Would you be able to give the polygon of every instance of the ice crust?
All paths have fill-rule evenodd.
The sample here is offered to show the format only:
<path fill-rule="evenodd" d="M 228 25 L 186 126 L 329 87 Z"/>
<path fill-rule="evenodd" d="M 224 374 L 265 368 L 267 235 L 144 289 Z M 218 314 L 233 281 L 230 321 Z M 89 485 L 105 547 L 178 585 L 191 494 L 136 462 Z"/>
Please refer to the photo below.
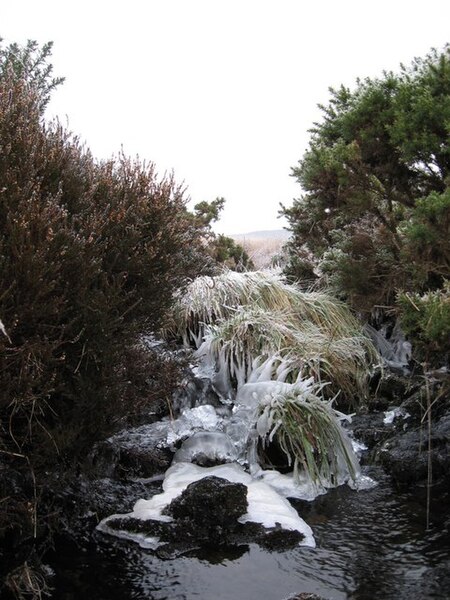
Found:
<path fill-rule="evenodd" d="M 173 459 L 173 463 L 184 462 L 195 462 L 204 457 L 215 462 L 235 462 L 238 458 L 238 452 L 230 437 L 225 433 L 213 431 L 206 431 L 204 432 L 197 432 L 185 440 L 180 448 L 175 454 Z"/>
<path fill-rule="evenodd" d="M 118 535 L 127 539 L 133 539 L 143 547 L 154 548 L 158 542 L 157 538 L 125 532 L 118 532 L 107 525 L 111 519 L 130 517 L 143 520 L 151 519 L 169 522 L 171 518 L 162 514 L 163 509 L 186 489 L 189 484 L 206 477 L 213 476 L 219 477 L 235 483 L 241 483 L 247 486 L 248 512 L 239 519 L 242 522 L 254 522 L 259 523 L 268 528 L 279 526 L 284 529 L 298 531 L 305 536 L 300 545 L 315 547 L 315 542 L 311 528 L 300 518 L 297 512 L 284 497 L 269 485 L 263 481 L 254 480 L 252 476 L 236 463 L 225 464 L 212 467 L 202 467 L 188 462 L 177 462 L 168 469 L 163 485 L 163 493 L 155 495 L 149 500 L 141 499 L 136 502 L 132 512 L 124 515 L 113 515 L 103 520 L 99 527 L 101 531 Z"/>
<path fill-rule="evenodd" d="M 319 495 L 324 494 L 331 485 L 326 482 L 315 483 L 304 473 L 300 473 L 294 478 L 292 474 L 282 474 L 274 470 L 264 471 L 257 462 L 257 437 L 268 433 L 273 424 L 263 420 L 269 413 L 263 410 L 281 395 L 289 392 L 304 393 L 313 385 L 313 379 L 302 380 L 300 375 L 296 383 L 286 383 L 283 378 L 287 369 L 274 358 L 260 364 L 255 360 L 249 373 L 235 373 L 238 383 L 236 392 L 232 391 L 225 364 L 213 366 L 203 344 L 199 352 L 203 361 L 198 370 L 204 377 L 207 372 L 214 377 L 216 388 L 221 392 L 226 411 L 218 411 L 211 405 L 200 405 L 195 408 L 185 408 L 176 420 L 164 420 L 137 430 L 131 443 L 135 444 L 140 435 L 143 446 L 148 436 L 157 441 L 157 445 L 170 447 L 174 450 L 182 442 L 163 481 L 163 492 L 148 499 L 141 499 L 136 502 L 132 512 L 125 515 L 113 515 L 103 520 L 99 526 L 99 530 L 127 539 L 132 539 L 145 548 L 157 548 L 159 539 L 125 531 L 121 532 L 109 527 L 109 521 L 118 517 L 131 517 L 143 520 L 149 519 L 171 521 L 170 517 L 162 514 L 163 510 L 193 482 L 209 476 L 221 477 L 231 482 L 242 483 L 247 487 L 248 511 L 240 520 L 257 522 L 268 528 L 279 526 L 285 529 L 299 531 L 305 536 L 300 545 L 316 546 L 312 530 L 300 517 L 286 498 L 295 498 L 311 501 Z M 345 466 L 340 464 L 342 472 L 337 474 L 337 484 L 348 483 L 354 489 L 368 489 L 376 484 L 370 478 L 360 475 L 358 462 L 350 439 L 348 439 L 349 452 L 354 454 L 356 481 L 351 481 Z M 214 466 L 200 466 L 192 462 L 206 460 L 224 463 Z M 338 421 L 346 419 L 346 415 L 336 414 Z M 228 408 L 233 397 L 233 409 Z"/>
<path fill-rule="evenodd" d="M 385 416 L 383 420 L 384 425 L 388 425 L 393 424 L 394 420 L 400 418 L 400 417 L 404 420 L 410 417 L 410 414 L 406 410 L 401 407 L 397 407 L 393 409 L 384 413 Z"/>

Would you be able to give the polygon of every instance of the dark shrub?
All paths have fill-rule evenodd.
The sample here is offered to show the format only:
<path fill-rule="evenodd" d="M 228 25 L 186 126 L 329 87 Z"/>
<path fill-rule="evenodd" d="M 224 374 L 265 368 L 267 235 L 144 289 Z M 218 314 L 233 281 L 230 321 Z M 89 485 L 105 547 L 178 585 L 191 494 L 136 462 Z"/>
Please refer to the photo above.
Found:
<path fill-rule="evenodd" d="M 122 400 L 130 378 L 123 364 L 125 347 L 134 345 L 139 333 L 157 328 L 171 300 L 173 290 L 189 278 L 205 271 L 209 266 L 201 242 L 202 227 L 187 214 L 183 192 L 171 177 L 157 178 L 154 167 L 122 156 L 115 160 L 97 163 L 83 146 L 58 124 L 45 125 L 39 91 L 11 70 L 5 69 L 0 79 L 0 314 L 11 341 L 2 335 L 0 339 L 0 390 L 1 446 L 3 451 L 22 455 L 33 462 L 49 459 L 49 452 L 70 458 L 84 451 L 93 441 L 110 429 L 127 408 Z"/>

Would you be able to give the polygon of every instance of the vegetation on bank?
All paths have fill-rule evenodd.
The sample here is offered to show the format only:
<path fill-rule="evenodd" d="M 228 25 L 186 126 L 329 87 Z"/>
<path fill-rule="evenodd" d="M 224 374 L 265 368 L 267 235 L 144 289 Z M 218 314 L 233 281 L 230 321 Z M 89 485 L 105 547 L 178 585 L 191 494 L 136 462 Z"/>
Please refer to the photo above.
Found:
<path fill-rule="evenodd" d="M 305 193 L 288 208 L 281 208 L 293 233 L 287 249 L 288 257 L 287 274 L 297 280 L 308 279 L 328 288 L 349 302 L 354 309 L 368 317 L 381 309 L 389 309 L 400 317 L 412 340 L 420 359 L 424 359 L 432 343 L 434 359 L 444 359 L 449 350 L 449 336 L 435 334 L 444 320 L 442 331 L 448 331 L 448 296 L 445 291 L 450 274 L 450 46 L 440 52 L 433 51 L 425 57 L 414 60 L 410 66 L 401 66 L 399 73 L 385 72 L 381 78 L 359 80 L 354 90 L 343 87 L 331 90 L 329 103 L 321 107 L 324 118 L 311 129 L 309 148 L 292 172 Z M 432 317 L 433 325 L 408 300 L 420 296 L 429 299 L 423 302 L 443 305 L 427 315 Z"/>
<path fill-rule="evenodd" d="M 97 162 L 86 147 L 58 122 L 47 123 L 43 115 L 51 93 L 63 80 L 53 77 L 49 59 L 52 46 L 29 42 L 26 47 L 0 45 L 0 309 L 2 323 L 0 340 L 0 535 L 11 558 L 17 550 L 16 546 L 39 535 L 45 520 L 40 513 L 40 496 L 48 468 L 76 469 L 94 442 L 112 430 L 140 404 L 167 397 L 175 384 L 176 369 L 164 364 L 138 341 L 140 334 L 159 328 L 175 289 L 199 274 L 214 272 L 215 262 L 205 250 L 205 239 L 209 233 L 208 222 L 198 220 L 187 210 L 185 193 L 172 176 L 158 177 L 154 165 L 123 157 Z M 7 558 L 1 558 L 2 570 L 7 567 Z"/>
<path fill-rule="evenodd" d="M 210 202 L 202 201 L 194 206 L 194 213 L 193 217 L 197 224 L 205 229 L 204 238 L 206 243 L 205 250 L 217 264 L 224 268 L 228 268 L 240 272 L 254 268 L 254 264 L 245 248 L 230 237 L 220 234 L 217 235 L 213 233 L 210 226 L 219 219 L 220 213 L 224 206 L 225 202 L 224 198 L 220 197 Z"/>
<path fill-rule="evenodd" d="M 277 370 L 282 369 L 284 379 L 293 382 L 300 374 L 305 377 L 313 376 L 317 382 L 329 382 L 327 393 L 333 396 L 338 394 L 350 404 L 356 404 L 365 397 L 370 364 L 377 360 L 372 344 L 363 333 L 360 325 L 345 304 L 322 292 L 302 292 L 296 286 L 288 284 L 276 271 L 261 271 L 238 273 L 229 271 L 213 277 L 203 276 L 196 279 L 187 287 L 173 307 L 168 332 L 212 355 L 218 365 L 226 366 L 223 376 L 233 385 L 241 385 L 250 377 L 255 359 L 262 361 L 273 358 L 272 378 L 277 379 Z"/>
<path fill-rule="evenodd" d="M 275 440 L 286 459 L 288 466 L 292 468 L 295 477 L 299 477 L 300 471 L 305 472 L 314 483 L 329 486 L 338 485 L 347 472 L 350 479 L 355 480 L 358 474 L 358 464 L 349 439 L 342 429 L 341 422 L 342 416 L 332 408 L 331 403 L 323 400 L 323 387 L 311 378 L 286 391 L 275 394 L 268 403 L 260 407 L 260 415 L 257 422 L 257 432 L 265 449 Z"/>
<path fill-rule="evenodd" d="M 180 295 L 171 312 L 172 319 L 165 333 L 197 348 L 197 356 L 212 364 L 216 373 L 216 385 L 225 395 L 234 389 L 238 391 L 246 384 L 257 382 L 268 387 L 255 410 L 260 415 L 255 425 L 263 444 L 275 441 L 296 473 L 302 468 L 313 481 L 330 484 L 338 482 L 338 474 L 345 467 L 352 478 L 356 476 L 353 452 L 340 423 L 341 415 L 332 408 L 330 400 L 337 400 L 356 407 L 366 400 L 367 385 L 373 362 L 378 360 L 377 353 L 346 305 L 324 293 L 300 291 L 296 286 L 286 283 L 278 272 L 266 271 L 235 273 L 230 271 L 213 277 L 201 276 L 194 280 Z"/>

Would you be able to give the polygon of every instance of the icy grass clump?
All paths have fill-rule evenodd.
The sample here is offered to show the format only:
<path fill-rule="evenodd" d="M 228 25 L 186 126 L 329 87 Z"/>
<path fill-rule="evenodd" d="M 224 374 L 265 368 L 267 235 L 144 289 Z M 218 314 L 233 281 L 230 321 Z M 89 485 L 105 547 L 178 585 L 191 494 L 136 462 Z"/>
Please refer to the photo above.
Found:
<path fill-rule="evenodd" d="M 242 419 L 246 417 L 249 422 L 253 420 L 258 437 L 265 447 L 275 441 L 286 456 L 288 463 L 292 467 L 295 479 L 299 481 L 299 474 L 302 470 L 313 483 L 322 486 L 338 485 L 349 479 L 355 480 L 359 473 L 359 465 L 350 440 L 341 424 L 342 420 L 351 418 L 331 408 L 332 401 L 325 401 L 319 396 L 323 386 L 316 383 L 312 377 L 305 380 L 298 379 L 294 384 L 270 380 L 250 382 L 240 387 L 236 397 L 236 411 Z M 263 367 L 260 372 L 265 373 Z"/>
<path fill-rule="evenodd" d="M 330 381 L 330 394 L 334 395 L 340 391 L 350 397 L 356 393 L 364 396 L 368 371 L 368 343 L 366 338 L 359 333 L 353 332 L 343 337 L 311 321 L 299 321 L 296 314 L 276 311 L 268 311 L 259 307 L 246 306 L 237 308 L 227 319 L 219 320 L 205 329 L 204 340 L 196 353 L 197 357 L 216 367 L 215 383 L 221 392 L 239 386 L 248 381 L 254 368 L 255 361 L 263 361 L 277 356 L 272 365 L 271 379 L 294 381 L 300 373 L 304 377 L 314 376 L 317 381 Z"/>
<path fill-rule="evenodd" d="M 217 366 L 217 378 L 222 392 L 234 385 L 240 386 L 247 381 L 255 358 L 266 359 L 276 354 L 289 370 L 286 377 L 295 379 L 300 370 L 306 375 L 314 375 L 317 380 L 330 381 L 333 395 L 340 389 L 349 396 L 356 392 L 363 396 L 370 363 L 375 357 L 375 351 L 371 342 L 363 333 L 359 324 L 344 304 L 324 293 L 302 291 L 284 281 L 277 271 L 260 271 L 248 273 L 235 273 L 230 271 L 215 277 L 200 277 L 193 281 L 176 303 L 166 329 L 166 334 L 182 338 L 184 343 L 199 348 L 199 356 L 210 357 L 210 363 Z"/>
<path fill-rule="evenodd" d="M 220 319 L 227 318 L 233 312 L 236 307 L 255 303 L 265 309 L 281 308 L 290 309 L 295 301 L 297 289 L 286 284 L 279 273 L 273 270 L 241 273 L 227 271 L 215 277 L 202 276 L 195 279 L 177 299 L 170 318 L 166 328 L 166 333 L 182 337 L 186 344 L 194 343 L 197 348 L 201 343 L 205 326 Z"/>
<path fill-rule="evenodd" d="M 159 542 L 158 538 L 117 530 L 109 527 L 108 523 L 112 520 L 129 517 L 145 521 L 149 519 L 170 522 L 172 518 L 162 514 L 163 510 L 192 483 L 206 477 L 214 476 L 222 478 L 231 482 L 244 484 L 247 488 L 248 509 L 246 514 L 241 517 L 238 521 L 259 523 L 268 529 L 279 525 L 282 529 L 299 531 L 305 536 L 300 545 L 315 547 L 315 542 L 311 528 L 301 519 L 296 511 L 289 502 L 263 481 L 256 481 L 237 463 L 220 465 L 212 467 L 204 467 L 184 462 L 177 462 L 168 469 L 163 484 L 163 493 L 154 496 L 149 500 L 142 499 L 137 501 L 132 512 L 127 514 L 117 514 L 106 518 L 99 524 L 98 529 L 106 533 L 133 540 L 145 548 L 156 548 Z"/>
<path fill-rule="evenodd" d="M 177 299 L 166 328 L 167 333 L 183 337 L 187 343 L 192 341 L 198 346 L 199 334 L 205 325 L 215 322 L 220 319 L 227 319 L 240 306 L 255 306 L 267 311 L 282 311 L 296 314 L 298 320 L 312 322 L 340 337 L 345 337 L 351 332 L 360 331 L 359 325 L 346 306 L 331 296 L 322 292 L 303 292 L 293 285 L 287 284 L 278 270 L 261 270 L 252 272 L 238 273 L 229 270 L 215 277 L 202 276 L 195 279 Z"/>
<path fill-rule="evenodd" d="M 192 482 L 211 475 L 247 485 L 248 511 L 241 521 L 254 521 L 268 527 L 279 527 L 304 533 L 303 545 L 315 546 L 311 531 L 285 497 L 295 497 L 311 500 L 331 487 L 348 481 L 355 487 L 364 486 L 355 453 L 341 423 L 347 417 L 332 408 L 331 401 L 322 400 L 323 389 L 331 390 L 330 397 L 341 391 L 349 398 L 363 393 L 374 349 L 345 305 L 325 294 L 301 291 L 283 281 L 280 275 L 271 270 L 250 273 L 228 272 L 213 278 L 203 277 L 196 279 L 178 299 L 166 331 L 198 349 L 199 375 L 213 375 L 213 382 L 227 404 L 234 404 L 231 415 L 219 417 L 212 405 L 184 411 L 175 421 L 154 425 L 153 433 L 158 436 L 158 444 L 175 445 L 180 439 L 184 441 L 164 479 L 163 492 L 148 500 L 139 500 L 129 515 L 114 515 L 101 522 L 99 528 L 103 531 L 131 539 L 130 532 L 118 532 L 108 526 L 109 520 L 127 516 L 139 519 L 170 520 L 161 511 Z M 291 476 L 261 469 L 258 460 L 258 445 L 277 442 L 293 470 Z M 158 544 L 158 539 L 134 536 L 138 543 L 151 547 Z M 202 467 L 190 461 L 233 461 L 212 467 Z"/>

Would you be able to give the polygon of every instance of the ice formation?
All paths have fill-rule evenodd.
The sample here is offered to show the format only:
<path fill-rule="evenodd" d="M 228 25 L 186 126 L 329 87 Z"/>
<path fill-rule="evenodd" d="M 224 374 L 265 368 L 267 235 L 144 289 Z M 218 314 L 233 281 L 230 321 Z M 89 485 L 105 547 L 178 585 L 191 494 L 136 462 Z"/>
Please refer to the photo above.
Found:
<path fill-rule="evenodd" d="M 158 444 L 173 448 L 182 440 L 182 444 L 175 453 L 172 465 L 165 474 L 162 493 L 136 502 L 132 512 L 126 515 L 112 515 L 101 522 L 98 528 L 104 532 L 128 539 L 133 539 L 142 546 L 153 548 L 158 547 L 158 539 L 109 528 L 109 521 L 118 517 L 130 517 L 143 520 L 149 519 L 170 521 L 170 517 L 162 514 L 164 509 L 193 482 L 212 475 L 247 485 L 248 512 L 239 520 L 257 522 L 269 528 L 278 525 L 285 529 L 298 531 L 305 535 L 301 545 L 315 546 L 312 530 L 301 518 L 286 498 L 292 497 L 310 501 L 333 485 L 349 482 L 356 489 L 364 489 L 373 485 L 372 480 L 359 474 L 358 461 L 348 438 L 348 451 L 353 458 L 357 477 L 353 482 L 344 464 L 338 461 L 340 472 L 333 483 L 324 481 L 313 483 L 306 473 L 301 472 L 295 477 L 291 474 L 282 474 L 274 470 L 263 470 L 257 461 L 257 439 L 274 431 L 277 425 L 270 422 L 269 411 L 264 410 L 285 393 L 307 394 L 314 384 L 313 379 L 302 380 L 300 375 L 296 383 L 285 383 L 283 366 L 275 357 L 260 364 L 256 360 L 246 381 L 239 384 L 234 395 L 233 408 L 229 408 L 231 391 L 223 400 L 229 411 L 219 412 L 210 404 L 182 410 L 180 416 L 172 421 L 167 420 L 147 427 L 146 434 L 157 438 Z M 226 388 L 229 384 L 224 375 L 226 367 L 218 365 L 215 381 Z M 213 368 L 205 355 L 203 367 L 199 369 L 203 376 Z M 335 412 L 333 417 L 338 421 L 345 419 L 345 415 Z"/>
<path fill-rule="evenodd" d="M 389 338 L 386 326 L 378 330 L 366 323 L 365 329 L 384 361 L 389 367 L 401 370 L 407 370 L 412 353 L 412 347 L 411 342 L 407 341 L 403 333 L 398 324 L 395 325 Z"/>
<path fill-rule="evenodd" d="M 99 526 L 101 531 L 134 540 L 144 547 L 155 548 L 158 543 L 158 539 L 153 537 L 147 537 L 142 534 L 134 534 L 109 528 L 109 521 L 122 517 L 128 517 L 144 520 L 148 519 L 166 521 L 171 521 L 170 517 L 162 514 L 163 510 L 192 483 L 206 477 L 213 476 L 219 477 L 234 483 L 241 483 L 247 486 L 248 512 L 239 519 L 242 522 L 257 522 L 268 528 L 280 525 L 283 529 L 300 531 L 304 536 L 301 545 L 315 547 L 315 542 L 311 528 L 300 518 L 297 512 L 285 498 L 269 485 L 261 481 L 254 480 L 252 476 L 236 463 L 223 464 L 212 467 L 202 467 L 188 462 L 176 462 L 167 471 L 163 485 L 163 493 L 154 496 L 149 500 L 142 499 L 137 501 L 132 512 L 125 515 L 113 515 L 103 520 Z"/>
<path fill-rule="evenodd" d="M 393 424 L 395 419 L 402 418 L 403 420 L 407 419 L 411 416 L 403 407 L 397 407 L 393 409 L 384 413 L 385 417 L 384 416 L 383 423 L 387 425 Z"/>

